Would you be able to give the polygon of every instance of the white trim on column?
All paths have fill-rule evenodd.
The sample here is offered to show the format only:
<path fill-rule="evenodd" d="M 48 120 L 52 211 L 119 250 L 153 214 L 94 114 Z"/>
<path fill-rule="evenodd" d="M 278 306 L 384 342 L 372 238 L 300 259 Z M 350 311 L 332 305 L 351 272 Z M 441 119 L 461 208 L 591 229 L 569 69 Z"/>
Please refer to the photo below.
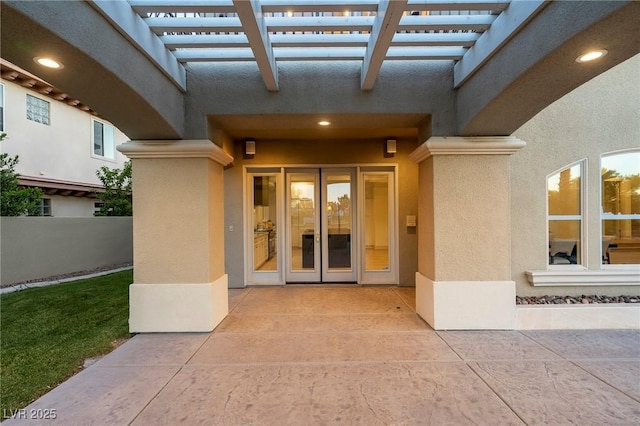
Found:
<path fill-rule="evenodd" d="M 410 158 L 417 163 L 419 163 L 434 155 L 510 155 L 516 152 L 520 149 L 526 146 L 525 142 L 513 136 L 475 136 L 469 137 L 453 136 L 451 137 L 431 137 L 410 154 Z"/>
<path fill-rule="evenodd" d="M 148 158 L 208 158 L 219 163 L 225 167 L 233 161 L 233 157 L 226 153 L 224 150 L 207 139 L 197 139 L 195 140 L 153 140 L 131 141 L 125 143 L 118 146 L 117 150 L 121 152 L 129 158 L 133 159 Z"/>
<path fill-rule="evenodd" d="M 510 330 L 516 328 L 515 281 L 434 281 L 416 271 L 416 312 L 432 327 L 436 330 L 463 330 L 496 329 Z"/>
<path fill-rule="evenodd" d="M 130 332 L 136 333 L 147 332 L 210 332 L 228 315 L 228 276 L 225 274 L 213 282 L 200 284 L 131 284 L 129 289 L 130 299 L 130 313 L 129 326 Z"/>

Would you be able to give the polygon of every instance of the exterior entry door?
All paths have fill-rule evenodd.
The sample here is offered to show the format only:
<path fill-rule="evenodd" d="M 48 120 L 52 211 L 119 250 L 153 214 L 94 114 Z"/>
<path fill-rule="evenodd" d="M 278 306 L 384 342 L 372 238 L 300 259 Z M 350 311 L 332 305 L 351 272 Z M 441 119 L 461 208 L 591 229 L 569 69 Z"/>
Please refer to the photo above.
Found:
<path fill-rule="evenodd" d="M 287 262 L 286 281 L 292 283 L 317 282 L 355 282 L 357 278 L 355 255 L 356 250 L 355 231 L 355 211 L 356 207 L 354 189 L 355 172 L 351 169 L 328 169 L 298 170 L 287 172 Z"/>

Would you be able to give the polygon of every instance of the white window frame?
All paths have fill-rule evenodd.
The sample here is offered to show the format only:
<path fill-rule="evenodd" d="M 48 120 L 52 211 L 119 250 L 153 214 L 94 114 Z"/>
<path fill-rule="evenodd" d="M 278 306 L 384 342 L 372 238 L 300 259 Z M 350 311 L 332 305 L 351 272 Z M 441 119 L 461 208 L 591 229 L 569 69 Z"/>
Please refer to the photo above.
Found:
<path fill-rule="evenodd" d="M 546 214 L 546 246 L 548 252 L 550 247 L 549 232 L 549 221 L 580 221 L 580 234 L 579 243 L 577 250 L 580 254 L 580 262 L 575 264 L 550 264 L 547 260 L 547 270 L 566 270 L 570 269 L 581 270 L 587 270 L 588 250 L 588 235 L 586 226 L 587 222 L 587 217 L 588 193 L 587 188 L 588 164 L 587 157 L 564 166 L 546 175 L 545 184 Z M 548 182 L 551 177 L 577 165 L 580 166 L 580 214 L 576 215 L 549 215 L 549 195 Z"/>
<path fill-rule="evenodd" d="M 528 270 L 524 272 L 530 284 L 535 287 L 548 287 L 559 286 L 563 287 L 608 286 L 637 286 L 637 282 L 640 271 L 640 265 L 634 264 L 606 265 L 599 260 L 596 266 L 592 264 L 590 269 L 580 265 L 547 265 L 546 270 Z M 582 195 L 581 202 L 582 221 L 581 226 L 582 262 L 588 266 L 588 232 L 589 212 L 586 208 L 589 204 L 587 187 L 589 179 L 594 177 L 589 175 L 587 158 L 560 168 L 547 176 L 545 183 L 545 194 L 547 206 L 547 248 L 548 246 L 548 226 L 549 222 L 548 207 L 548 178 L 553 175 L 567 168 L 579 163 L 583 163 L 581 186 Z M 609 155 L 638 150 L 634 148 L 612 152 L 600 155 L 600 166 L 596 172 L 598 176 L 598 186 L 602 188 L 600 175 L 601 165 L 601 158 Z M 597 244 L 599 248 L 597 253 L 601 254 L 602 222 L 602 213 L 598 229 Z M 600 210 L 602 210 L 602 193 L 598 191 Z"/>
<path fill-rule="evenodd" d="M 94 201 L 93 212 L 94 217 L 97 214 L 95 213 L 99 213 L 101 209 L 104 205 L 104 202 L 100 201 Z"/>
<path fill-rule="evenodd" d="M 45 197 L 40 198 L 38 209 L 39 207 L 39 216 L 48 217 L 54 216 L 52 214 L 52 200 L 53 199 Z M 30 216 L 32 215 L 27 215 Z"/>
<path fill-rule="evenodd" d="M 41 201 L 40 208 L 40 212 L 42 216 L 48 216 L 46 217 L 52 216 L 52 199 L 50 198 L 42 198 Z"/>
<path fill-rule="evenodd" d="M 115 161 L 115 127 L 111 124 L 107 122 L 95 119 L 91 119 L 91 156 L 95 158 L 112 161 Z M 96 122 L 102 126 L 102 154 L 96 153 L 95 134 Z M 110 137 L 111 141 L 107 141 L 105 136 Z"/>
<path fill-rule="evenodd" d="M 388 283 L 395 284 L 399 284 L 399 229 L 398 180 L 397 178 L 398 174 L 397 165 L 392 164 L 383 166 L 364 166 L 358 167 L 358 204 L 363 207 L 358 209 L 358 216 L 357 223 L 363 228 L 359 235 L 358 248 L 362 248 L 356 258 L 360 261 L 358 283 L 365 285 L 374 284 L 383 284 Z M 388 207 L 388 229 L 389 235 L 388 244 L 389 268 L 386 270 L 366 270 L 366 241 L 364 227 L 366 222 L 365 201 L 366 194 L 365 187 L 365 175 L 377 175 L 387 175 L 389 200 Z"/>
<path fill-rule="evenodd" d="M 393 202 L 389 202 L 389 231 L 393 233 L 389 238 L 389 257 L 390 265 L 388 270 L 365 271 L 363 254 L 358 247 L 352 261 L 353 265 L 358 265 L 357 282 L 364 285 L 375 284 L 399 284 L 399 214 L 398 195 L 399 191 L 398 172 L 398 164 L 360 164 L 345 164 L 340 166 L 321 164 L 292 164 L 285 167 L 278 165 L 269 165 L 243 166 L 243 219 L 244 263 L 244 277 L 246 285 L 286 285 L 287 259 L 290 255 L 285 254 L 290 245 L 287 239 L 290 226 L 286 205 L 287 187 L 286 182 L 287 172 L 302 172 L 310 170 L 327 169 L 343 170 L 353 168 L 356 177 L 354 193 L 355 205 L 364 206 L 363 174 L 378 173 L 389 174 L 390 198 Z M 253 254 L 254 245 L 253 222 L 253 176 L 277 176 L 276 198 L 278 206 L 277 220 L 277 238 L 278 266 L 278 271 L 253 271 Z M 358 246 L 365 243 L 361 231 L 356 231 L 356 235 L 351 236 Z M 364 223 L 364 209 L 359 207 L 356 222 Z"/>
<path fill-rule="evenodd" d="M 603 220 L 640 220 L 640 214 L 625 214 L 621 215 L 604 213 L 602 202 L 603 190 L 602 179 L 599 179 L 599 204 L 600 208 L 599 233 L 601 239 L 603 235 Z M 638 153 L 640 150 L 635 148 L 613 151 L 601 154 L 599 160 L 599 170 L 602 170 L 602 161 L 604 157 L 609 157 L 629 153 Z M 637 268 L 640 264 L 605 264 L 600 260 L 602 270 L 607 270 Z M 600 244 L 600 258 L 601 260 L 603 255 L 602 250 L 602 244 Z"/>
<path fill-rule="evenodd" d="M 25 100 L 25 106 L 26 116 L 27 120 L 32 121 L 36 123 L 47 125 L 51 125 L 51 106 L 50 102 L 28 93 L 27 92 Z M 31 98 L 39 102 L 46 104 L 46 115 L 45 119 L 47 122 L 34 119 L 34 117 L 30 117 L 29 106 Z M 42 104 L 41 107 L 45 107 Z"/>

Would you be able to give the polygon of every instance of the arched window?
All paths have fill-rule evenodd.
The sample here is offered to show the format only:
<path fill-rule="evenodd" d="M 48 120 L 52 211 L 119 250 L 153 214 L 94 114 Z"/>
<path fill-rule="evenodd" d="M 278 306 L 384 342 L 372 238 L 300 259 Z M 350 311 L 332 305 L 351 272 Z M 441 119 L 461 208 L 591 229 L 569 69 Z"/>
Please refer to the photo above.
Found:
<path fill-rule="evenodd" d="M 625 152 L 603 155 L 601 159 L 601 217 L 602 239 L 602 263 L 607 264 L 640 264 L 640 151 L 627 151 Z"/>
<path fill-rule="evenodd" d="M 548 206 L 549 260 L 549 265 L 582 265 L 582 230 L 583 222 L 582 213 L 583 209 L 582 205 L 583 201 L 582 178 L 584 165 L 584 161 L 571 165 L 547 177 Z"/>

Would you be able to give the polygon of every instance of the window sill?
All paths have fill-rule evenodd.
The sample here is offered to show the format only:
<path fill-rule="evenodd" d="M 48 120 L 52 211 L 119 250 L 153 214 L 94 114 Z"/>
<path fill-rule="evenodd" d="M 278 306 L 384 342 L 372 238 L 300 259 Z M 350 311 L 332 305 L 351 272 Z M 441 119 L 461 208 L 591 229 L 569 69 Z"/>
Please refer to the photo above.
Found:
<path fill-rule="evenodd" d="M 549 270 L 525 271 L 528 281 L 534 286 L 596 286 L 637 286 L 640 281 L 640 266 L 634 266 L 630 265 L 624 269 L 588 270 L 584 269 L 576 270 L 578 269 L 562 270 L 557 269 Z"/>
<path fill-rule="evenodd" d="M 91 157 L 91 158 L 102 161 L 113 163 L 117 163 L 117 161 L 115 158 L 111 158 L 107 156 L 101 156 L 96 154 L 92 154 Z"/>

